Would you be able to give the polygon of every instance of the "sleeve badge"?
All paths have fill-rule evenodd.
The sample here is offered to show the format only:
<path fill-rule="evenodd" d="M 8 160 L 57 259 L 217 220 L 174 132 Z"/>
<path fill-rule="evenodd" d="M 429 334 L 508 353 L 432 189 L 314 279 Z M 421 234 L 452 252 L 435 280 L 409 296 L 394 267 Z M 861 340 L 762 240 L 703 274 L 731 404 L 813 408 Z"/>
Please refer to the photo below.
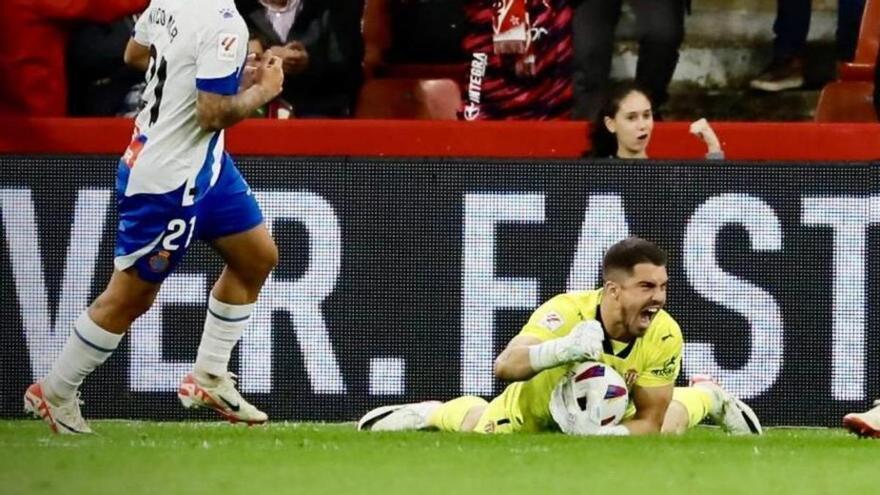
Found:
<path fill-rule="evenodd" d="M 560 314 L 556 312 L 548 312 L 540 321 L 540 325 L 552 331 L 556 331 L 564 324 L 564 320 Z"/>

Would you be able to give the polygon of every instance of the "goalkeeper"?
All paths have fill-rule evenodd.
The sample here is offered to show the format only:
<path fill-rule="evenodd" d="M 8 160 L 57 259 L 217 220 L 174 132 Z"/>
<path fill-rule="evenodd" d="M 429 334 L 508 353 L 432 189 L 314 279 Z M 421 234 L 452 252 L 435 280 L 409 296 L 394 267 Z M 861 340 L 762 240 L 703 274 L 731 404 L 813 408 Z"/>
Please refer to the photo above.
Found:
<path fill-rule="evenodd" d="M 761 433 L 760 425 L 752 410 L 709 379 L 696 380 L 691 387 L 675 388 L 674 383 L 679 373 L 683 342 L 679 326 L 664 309 L 667 287 L 666 254 L 650 241 L 634 237 L 615 243 L 603 258 L 603 287 L 596 290 L 565 293 L 551 299 L 536 310 L 518 335 L 514 337 L 495 361 L 495 376 L 512 384 L 490 402 L 475 396 L 460 397 L 444 403 L 435 401 L 381 407 L 368 412 L 358 423 L 358 429 L 378 431 L 427 429 L 487 433 L 562 431 L 573 434 L 634 435 L 664 432 L 679 434 L 710 416 L 728 432 L 739 434 Z M 620 425 L 601 425 L 582 421 L 569 424 L 564 418 L 554 419 L 550 406 L 552 392 L 576 363 L 589 360 L 599 361 L 613 368 L 626 379 L 630 394 L 630 405 Z"/>

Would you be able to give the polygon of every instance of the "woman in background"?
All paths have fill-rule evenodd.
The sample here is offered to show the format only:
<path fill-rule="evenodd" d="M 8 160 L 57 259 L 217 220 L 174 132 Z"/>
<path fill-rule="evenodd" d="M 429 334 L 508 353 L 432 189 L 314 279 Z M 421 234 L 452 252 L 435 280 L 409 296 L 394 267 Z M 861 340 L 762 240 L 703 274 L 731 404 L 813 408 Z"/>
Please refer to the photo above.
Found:
<path fill-rule="evenodd" d="M 600 158 L 647 159 L 647 148 L 651 138 L 654 123 L 652 103 L 647 93 L 636 85 L 630 83 L 617 86 L 609 92 L 596 119 L 593 123 L 590 132 L 591 152 L 589 156 Z M 720 143 L 714 131 L 705 119 L 699 119 L 691 124 L 689 132 L 702 140 L 707 146 L 706 158 L 716 160 L 725 158 Z"/>

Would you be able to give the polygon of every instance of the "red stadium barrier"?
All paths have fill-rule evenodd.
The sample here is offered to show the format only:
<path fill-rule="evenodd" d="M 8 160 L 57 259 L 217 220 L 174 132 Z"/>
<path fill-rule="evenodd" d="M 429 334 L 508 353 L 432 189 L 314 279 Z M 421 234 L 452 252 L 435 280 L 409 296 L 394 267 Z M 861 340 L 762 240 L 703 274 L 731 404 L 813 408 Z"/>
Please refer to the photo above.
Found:
<path fill-rule="evenodd" d="M 372 157 L 383 156 L 570 158 L 580 156 L 587 146 L 586 124 L 578 122 L 463 122 L 372 120 L 292 120 L 288 121 L 253 119 L 235 126 L 227 135 L 228 150 L 237 155 L 350 156 Z M 880 124 L 850 124 L 713 122 L 729 159 L 764 160 L 871 160 L 880 158 Z M 0 154 L 121 154 L 130 140 L 132 121 L 125 119 L 0 119 Z M 687 133 L 688 123 L 657 123 L 649 152 L 652 158 L 700 158 L 705 151 L 704 145 Z"/>

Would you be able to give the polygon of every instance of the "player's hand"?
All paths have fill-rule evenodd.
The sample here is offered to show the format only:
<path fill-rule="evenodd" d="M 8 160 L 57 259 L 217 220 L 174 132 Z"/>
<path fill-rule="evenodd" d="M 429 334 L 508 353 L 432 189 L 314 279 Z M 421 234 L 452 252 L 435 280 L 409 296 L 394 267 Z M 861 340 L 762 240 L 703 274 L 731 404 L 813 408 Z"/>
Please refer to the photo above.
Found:
<path fill-rule="evenodd" d="M 282 61 L 282 68 L 286 75 L 296 75 L 302 73 L 308 67 L 309 59 L 308 54 L 303 44 L 296 41 L 294 41 L 283 46 L 274 46 L 268 49 L 267 52 L 279 57 Z"/>
<path fill-rule="evenodd" d="M 283 88 L 284 74 L 282 70 L 282 62 L 280 58 L 274 55 L 264 56 L 256 72 L 256 83 L 263 90 L 265 102 L 270 101 L 280 94 Z"/>
<path fill-rule="evenodd" d="M 603 350 L 602 343 L 604 339 L 604 333 L 601 324 L 595 320 L 587 320 L 579 323 L 572 329 L 570 333 L 561 339 L 564 343 L 559 347 L 559 353 L 558 357 L 561 363 L 579 362 L 589 360 L 599 360 Z"/>
<path fill-rule="evenodd" d="M 300 42 L 294 41 L 284 46 L 289 50 L 289 55 L 283 59 L 283 69 L 286 74 L 299 74 L 303 72 L 308 68 L 309 62 L 309 56 L 305 46 Z"/>
<path fill-rule="evenodd" d="M 574 393 L 573 381 L 567 378 L 554 389 L 551 398 L 551 408 L 554 412 L 553 416 L 558 425 L 563 432 L 570 435 L 595 435 L 601 427 L 601 404 L 604 394 L 596 387 L 588 391 L 585 409 L 581 408 Z M 553 407 L 558 403 L 561 407 Z"/>
<path fill-rule="evenodd" d="M 709 153 L 717 152 L 721 151 L 720 141 L 714 131 L 705 118 L 702 118 L 690 124 L 689 132 L 703 141 L 706 145 Z"/>
<path fill-rule="evenodd" d="M 247 56 L 240 83 L 240 91 L 248 90 L 256 81 L 257 75 L 261 60 L 258 54 L 254 53 L 249 53 Z"/>

